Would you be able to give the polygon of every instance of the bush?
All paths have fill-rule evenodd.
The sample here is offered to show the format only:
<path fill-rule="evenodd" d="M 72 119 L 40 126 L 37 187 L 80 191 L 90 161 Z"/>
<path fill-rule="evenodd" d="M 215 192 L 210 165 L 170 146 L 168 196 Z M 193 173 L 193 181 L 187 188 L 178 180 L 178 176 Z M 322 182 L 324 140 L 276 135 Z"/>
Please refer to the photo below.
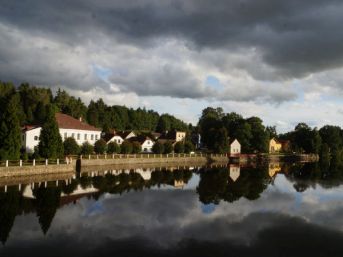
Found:
<path fill-rule="evenodd" d="M 94 151 L 94 147 L 92 145 L 87 142 L 83 143 L 83 144 L 81 148 L 81 153 L 84 155 L 89 155 L 93 153 Z"/>
<path fill-rule="evenodd" d="M 167 142 L 164 144 L 164 153 L 167 154 L 168 154 L 173 152 L 174 148 L 172 144 L 173 143 Z"/>
<path fill-rule="evenodd" d="M 120 147 L 117 143 L 113 142 L 110 142 L 107 147 L 107 153 L 111 154 L 116 153 L 120 153 Z"/>
<path fill-rule="evenodd" d="M 157 142 L 153 145 L 152 149 L 154 153 L 158 154 L 162 154 L 164 151 L 164 145 L 162 143 L 158 142 Z"/>
<path fill-rule="evenodd" d="M 183 142 L 177 142 L 174 147 L 174 152 L 177 153 L 184 153 L 185 149 L 184 144 Z"/>
<path fill-rule="evenodd" d="M 131 143 L 128 141 L 124 141 L 121 146 L 121 153 L 124 154 L 128 154 L 132 153 L 132 148 L 133 148 Z"/>
<path fill-rule="evenodd" d="M 195 146 L 191 143 L 193 142 L 187 141 L 184 143 L 184 151 L 185 153 L 189 153 L 195 150 Z"/>
<path fill-rule="evenodd" d="M 21 148 L 20 151 L 20 159 L 25 161 L 28 160 L 29 157 L 27 153 L 25 148 Z"/>
<path fill-rule="evenodd" d="M 96 141 L 94 147 L 94 151 L 98 154 L 104 154 L 106 152 L 107 148 L 107 144 L 105 140 L 104 139 L 100 139 Z"/>
<path fill-rule="evenodd" d="M 76 155 L 80 153 L 80 148 L 78 144 L 77 143 L 74 138 L 70 137 L 68 138 L 66 138 L 63 144 L 64 146 L 64 151 L 65 155 Z"/>
<path fill-rule="evenodd" d="M 140 153 L 142 150 L 141 144 L 138 142 L 133 142 L 132 145 L 132 153 Z"/>

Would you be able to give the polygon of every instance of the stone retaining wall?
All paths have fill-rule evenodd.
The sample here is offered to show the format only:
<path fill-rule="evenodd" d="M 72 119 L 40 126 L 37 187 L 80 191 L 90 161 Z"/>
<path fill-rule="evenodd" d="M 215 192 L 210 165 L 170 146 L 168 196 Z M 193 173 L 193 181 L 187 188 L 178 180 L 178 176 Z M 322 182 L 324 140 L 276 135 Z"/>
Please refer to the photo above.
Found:
<path fill-rule="evenodd" d="M 59 165 L 50 165 L 44 166 L 46 165 L 32 166 L 26 166 L 18 167 L 20 166 L 6 167 L 0 167 L 0 177 L 24 176 L 37 175 L 53 174 L 70 173 L 75 171 L 75 166 L 72 164 L 63 164 Z"/>
<path fill-rule="evenodd" d="M 103 159 L 81 159 L 81 170 L 87 167 L 100 166 L 120 165 L 124 164 L 128 165 L 137 164 L 168 164 L 166 163 L 185 164 L 196 163 L 200 165 L 205 165 L 211 162 L 222 162 L 227 163 L 229 159 L 225 156 L 221 156 L 196 156 L 192 157 L 188 156 L 182 157 L 160 157 L 148 158 L 144 157 L 138 158 Z"/>

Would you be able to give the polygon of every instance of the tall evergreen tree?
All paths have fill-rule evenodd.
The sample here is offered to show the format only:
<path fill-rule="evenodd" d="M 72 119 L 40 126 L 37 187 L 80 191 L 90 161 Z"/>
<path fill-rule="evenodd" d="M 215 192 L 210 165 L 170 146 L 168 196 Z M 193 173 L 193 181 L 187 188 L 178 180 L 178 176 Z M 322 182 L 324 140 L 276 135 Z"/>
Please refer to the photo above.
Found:
<path fill-rule="evenodd" d="M 40 137 L 40 141 L 38 146 L 39 148 L 39 155 L 45 158 L 58 158 L 63 157 L 64 151 L 62 139 L 60 135 L 58 126 L 56 121 L 55 114 L 53 106 L 49 105 L 51 106 L 48 106 L 47 115 L 46 121 L 45 121 L 41 131 Z"/>
<path fill-rule="evenodd" d="M 0 96 L 0 104 L 1 108 L 0 117 L 0 159 L 4 160 L 5 159 L 16 160 L 20 158 L 21 139 L 20 122 L 18 118 L 17 110 L 19 106 L 19 101 L 18 97 L 15 93 L 14 86 L 12 90 L 8 95 Z"/>

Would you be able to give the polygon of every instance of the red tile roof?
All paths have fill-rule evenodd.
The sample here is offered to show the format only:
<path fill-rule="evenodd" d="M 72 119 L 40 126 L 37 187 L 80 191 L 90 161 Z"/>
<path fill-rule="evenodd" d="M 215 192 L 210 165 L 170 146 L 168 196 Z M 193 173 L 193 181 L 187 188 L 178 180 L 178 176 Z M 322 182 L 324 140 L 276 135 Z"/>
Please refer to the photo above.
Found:
<path fill-rule="evenodd" d="M 68 115 L 60 113 L 56 113 L 55 115 L 57 123 L 59 128 L 68 129 L 82 130 L 97 131 L 101 131 L 101 129 L 95 127 L 79 120 L 72 117 Z"/>
<path fill-rule="evenodd" d="M 41 126 L 37 125 L 26 125 L 22 127 L 22 131 L 27 131 L 32 130 L 36 128 L 39 128 Z"/>

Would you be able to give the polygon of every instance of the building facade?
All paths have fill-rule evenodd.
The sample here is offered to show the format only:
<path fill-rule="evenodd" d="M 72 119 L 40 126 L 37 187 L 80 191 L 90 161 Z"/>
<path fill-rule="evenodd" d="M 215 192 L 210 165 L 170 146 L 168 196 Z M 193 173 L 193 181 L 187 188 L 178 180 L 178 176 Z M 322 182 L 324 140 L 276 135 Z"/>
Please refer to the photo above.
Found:
<path fill-rule="evenodd" d="M 241 153 L 241 145 L 237 139 L 234 139 L 230 144 L 230 156 L 240 155 Z"/>
<path fill-rule="evenodd" d="M 55 116 L 59 129 L 59 132 L 63 141 L 70 137 L 74 138 L 76 142 L 80 145 L 87 142 L 93 145 L 95 142 L 101 138 L 101 130 L 84 122 L 80 119 L 76 119 L 68 115 L 60 113 L 56 113 Z M 39 138 L 42 127 L 40 126 L 25 126 L 22 131 L 22 147 L 29 153 L 34 152 L 34 148 L 39 145 Z"/>

